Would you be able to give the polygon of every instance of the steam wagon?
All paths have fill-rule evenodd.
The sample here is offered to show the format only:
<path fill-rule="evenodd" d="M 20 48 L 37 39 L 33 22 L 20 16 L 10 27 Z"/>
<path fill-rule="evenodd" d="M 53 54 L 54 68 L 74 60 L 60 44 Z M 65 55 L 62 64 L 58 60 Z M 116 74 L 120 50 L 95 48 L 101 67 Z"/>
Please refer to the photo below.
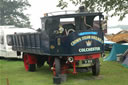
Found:
<path fill-rule="evenodd" d="M 80 12 L 78 13 L 67 14 L 57 15 L 53 15 L 49 16 L 49 14 L 48 14 L 42 18 L 41 17 L 41 21 L 42 27 L 40 32 L 32 33 L 22 33 L 11 35 L 10 35 L 12 38 L 12 42 L 13 50 L 17 51 L 17 55 L 19 55 L 22 53 L 23 58 L 24 62 L 24 66 L 27 72 L 28 71 L 36 71 L 36 68 L 44 65 L 44 63 L 47 63 L 52 71 L 53 71 L 54 76 L 53 78 L 53 82 L 57 84 L 61 83 L 62 78 L 61 75 L 64 74 L 69 73 L 76 74 L 80 71 L 89 70 L 91 70 L 93 75 L 99 75 L 100 71 L 100 63 L 99 59 L 102 54 L 104 51 L 104 42 L 103 37 L 104 35 L 102 31 L 102 22 L 103 17 L 102 13 L 94 13 Z M 94 21 L 97 16 L 99 21 L 97 30 L 96 28 L 95 30 Z"/>

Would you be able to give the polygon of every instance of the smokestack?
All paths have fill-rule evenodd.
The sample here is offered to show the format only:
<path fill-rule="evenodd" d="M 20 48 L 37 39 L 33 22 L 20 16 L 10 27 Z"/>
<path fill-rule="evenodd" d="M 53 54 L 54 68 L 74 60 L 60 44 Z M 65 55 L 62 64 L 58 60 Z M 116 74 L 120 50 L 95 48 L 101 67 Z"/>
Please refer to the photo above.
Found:
<path fill-rule="evenodd" d="M 79 12 L 85 12 L 85 7 L 84 6 L 80 6 L 79 8 Z"/>

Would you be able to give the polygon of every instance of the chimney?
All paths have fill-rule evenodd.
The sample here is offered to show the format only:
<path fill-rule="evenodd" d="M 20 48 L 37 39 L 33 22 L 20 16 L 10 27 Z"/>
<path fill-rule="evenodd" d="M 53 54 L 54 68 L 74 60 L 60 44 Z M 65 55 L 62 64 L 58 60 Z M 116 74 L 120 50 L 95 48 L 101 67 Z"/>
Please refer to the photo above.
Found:
<path fill-rule="evenodd" d="M 85 7 L 84 6 L 80 6 L 79 8 L 79 12 L 85 12 Z"/>

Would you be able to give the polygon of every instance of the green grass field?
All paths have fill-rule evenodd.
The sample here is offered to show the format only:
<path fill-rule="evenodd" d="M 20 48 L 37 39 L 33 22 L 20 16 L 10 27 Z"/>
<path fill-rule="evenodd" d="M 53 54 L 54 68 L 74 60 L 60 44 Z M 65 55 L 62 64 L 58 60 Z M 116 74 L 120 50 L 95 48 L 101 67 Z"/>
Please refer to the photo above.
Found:
<path fill-rule="evenodd" d="M 45 66 L 38 69 L 37 70 L 36 72 L 26 72 L 24 68 L 24 65 L 22 61 L 16 61 L 0 60 L 0 85 L 53 85 L 53 80 L 52 82 L 53 75 L 51 71 L 50 71 L 48 66 L 46 64 Z M 101 72 L 99 76 L 97 77 L 92 76 L 92 73 L 90 72 L 83 73 L 79 73 L 76 75 L 68 74 L 68 76 L 67 81 L 62 83 L 61 85 L 128 85 L 128 69 L 122 66 L 117 62 L 104 62 L 102 58 L 100 59 L 101 63 Z M 10 82 L 9 83 L 9 84 L 6 83 Z"/>

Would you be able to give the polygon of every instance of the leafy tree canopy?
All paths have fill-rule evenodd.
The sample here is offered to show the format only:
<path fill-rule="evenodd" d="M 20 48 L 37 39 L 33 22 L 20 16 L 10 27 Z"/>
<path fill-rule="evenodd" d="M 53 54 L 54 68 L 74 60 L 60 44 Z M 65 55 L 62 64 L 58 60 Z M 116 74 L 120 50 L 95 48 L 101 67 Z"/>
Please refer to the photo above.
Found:
<path fill-rule="evenodd" d="M 0 25 L 14 25 L 18 27 L 30 27 L 30 24 L 28 14 L 24 14 L 23 11 L 24 11 L 28 8 L 26 7 L 30 7 L 31 6 L 28 2 L 27 0 L 0 0 Z"/>
<path fill-rule="evenodd" d="M 110 15 L 111 17 L 114 16 L 120 16 L 119 20 L 122 20 L 126 15 L 127 13 L 128 15 L 128 0 L 59 0 L 57 7 L 61 7 L 59 8 L 64 9 L 66 7 L 68 7 L 69 2 L 70 2 L 76 6 L 78 5 L 81 6 L 81 5 L 85 6 L 85 9 L 90 12 L 105 12 L 105 13 Z"/>

